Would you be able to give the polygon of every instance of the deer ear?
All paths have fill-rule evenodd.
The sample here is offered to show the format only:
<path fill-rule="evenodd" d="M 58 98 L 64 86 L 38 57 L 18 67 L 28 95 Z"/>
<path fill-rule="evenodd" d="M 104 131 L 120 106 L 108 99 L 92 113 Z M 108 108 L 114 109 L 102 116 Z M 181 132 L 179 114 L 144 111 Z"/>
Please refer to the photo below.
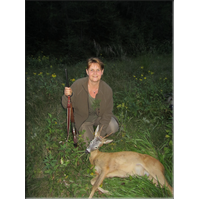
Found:
<path fill-rule="evenodd" d="M 98 136 L 99 136 L 99 125 L 98 125 L 95 131 L 95 137 Z"/>
<path fill-rule="evenodd" d="M 103 144 L 108 144 L 112 142 L 114 140 L 110 140 L 104 139 L 103 142 Z"/>

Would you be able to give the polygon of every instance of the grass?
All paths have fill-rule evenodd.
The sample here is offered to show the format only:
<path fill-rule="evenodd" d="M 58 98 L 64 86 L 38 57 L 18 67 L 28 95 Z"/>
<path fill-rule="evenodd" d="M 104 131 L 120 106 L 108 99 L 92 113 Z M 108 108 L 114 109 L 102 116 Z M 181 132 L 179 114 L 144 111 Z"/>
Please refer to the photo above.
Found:
<path fill-rule="evenodd" d="M 91 167 L 88 157 L 84 152 L 86 148 L 80 138 L 78 148 L 74 148 L 71 133 L 68 144 L 65 141 L 67 136 L 66 129 L 66 110 L 62 108 L 61 102 L 61 98 L 65 84 L 65 75 L 64 70 L 67 66 L 70 80 L 70 85 L 77 79 L 85 76 L 86 62 L 73 63 L 64 58 L 57 59 L 53 57 L 46 56 L 41 53 L 36 56 L 28 56 L 26 59 L 26 73 L 25 77 L 26 85 L 26 150 L 26 197 L 88 197 L 92 188 L 90 181 L 93 177 L 94 171 Z M 110 137 L 115 141 L 109 145 L 105 145 L 99 150 L 110 152 L 123 151 L 128 150 L 148 154 L 160 160 L 165 168 L 165 175 L 170 185 L 173 186 L 173 124 L 172 113 L 169 109 L 164 98 L 164 93 L 172 93 L 173 89 L 172 78 L 172 55 L 156 55 L 148 54 L 134 58 L 127 58 L 107 60 L 100 55 L 102 60 L 105 64 L 105 70 L 103 78 L 113 89 L 114 107 L 113 113 L 118 117 L 120 125 L 120 130 Z M 102 186 L 105 189 L 110 191 L 113 195 L 106 195 L 96 191 L 94 197 L 171 197 L 170 193 L 164 188 L 157 187 L 145 177 L 130 177 L 123 179 L 119 178 L 105 179 Z"/>

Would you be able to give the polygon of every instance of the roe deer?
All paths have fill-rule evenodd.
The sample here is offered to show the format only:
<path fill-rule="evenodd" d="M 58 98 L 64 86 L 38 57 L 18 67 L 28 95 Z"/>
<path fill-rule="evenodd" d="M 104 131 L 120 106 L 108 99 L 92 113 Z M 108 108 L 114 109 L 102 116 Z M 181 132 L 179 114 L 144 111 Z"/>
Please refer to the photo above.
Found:
<path fill-rule="evenodd" d="M 164 166 L 156 159 L 148 155 L 130 151 L 116 152 L 109 153 L 105 152 L 101 152 L 97 149 L 104 144 L 108 144 L 114 140 L 108 140 L 104 138 L 100 137 L 99 125 L 98 125 L 95 132 L 95 137 L 90 143 L 86 150 L 87 153 L 90 153 L 90 157 L 89 159 L 91 164 L 95 166 L 97 176 L 92 179 L 91 183 L 93 187 L 91 192 L 89 198 L 92 198 L 97 188 L 103 193 L 107 193 L 109 192 L 99 187 L 101 185 L 105 177 L 125 177 L 137 175 L 141 176 L 148 175 L 149 179 L 153 179 L 153 182 L 158 186 L 158 180 L 161 187 L 165 185 L 171 192 L 173 195 L 173 189 L 168 183 L 164 176 Z"/>

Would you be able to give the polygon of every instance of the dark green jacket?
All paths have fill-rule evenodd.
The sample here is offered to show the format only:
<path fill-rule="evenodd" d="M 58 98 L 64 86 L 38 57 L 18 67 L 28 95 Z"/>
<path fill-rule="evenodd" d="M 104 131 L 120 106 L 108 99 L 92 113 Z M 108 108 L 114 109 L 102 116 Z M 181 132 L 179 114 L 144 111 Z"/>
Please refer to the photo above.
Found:
<path fill-rule="evenodd" d="M 88 117 L 89 116 L 88 99 L 88 77 L 84 77 L 86 78 L 81 78 L 75 81 L 71 86 L 72 92 L 73 90 L 73 94 L 71 98 L 72 105 L 74 109 L 74 113 L 75 125 L 78 132 L 80 127 Z M 100 124 L 99 122 L 100 128 L 103 124 L 103 128 L 102 131 L 103 131 L 107 128 L 109 123 L 111 119 L 111 117 L 113 117 L 118 121 L 116 117 L 112 114 L 113 108 L 113 95 L 111 87 L 106 83 L 102 80 L 100 80 L 99 89 L 95 99 L 100 101 L 100 107 L 95 109 L 98 116 L 99 117 L 101 117 Z M 62 97 L 62 104 L 65 109 L 67 108 L 67 98 L 64 94 Z"/>

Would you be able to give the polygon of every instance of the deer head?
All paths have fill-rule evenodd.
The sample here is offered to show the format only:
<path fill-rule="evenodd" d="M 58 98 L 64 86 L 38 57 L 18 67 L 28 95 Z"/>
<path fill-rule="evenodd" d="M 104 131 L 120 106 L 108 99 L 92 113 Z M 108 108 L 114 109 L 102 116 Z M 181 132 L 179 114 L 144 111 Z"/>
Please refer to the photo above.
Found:
<path fill-rule="evenodd" d="M 86 150 L 86 153 L 90 153 L 95 150 L 99 149 L 103 144 L 107 144 L 113 141 L 114 140 L 109 140 L 105 139 L 106 135 L 103 139 L 100 135 L 102 128 L 102 126 L 99 132 L 99 125 L 98 125 L 95 131 L 95 136 L 94 138 L 90 143 Z"/>

